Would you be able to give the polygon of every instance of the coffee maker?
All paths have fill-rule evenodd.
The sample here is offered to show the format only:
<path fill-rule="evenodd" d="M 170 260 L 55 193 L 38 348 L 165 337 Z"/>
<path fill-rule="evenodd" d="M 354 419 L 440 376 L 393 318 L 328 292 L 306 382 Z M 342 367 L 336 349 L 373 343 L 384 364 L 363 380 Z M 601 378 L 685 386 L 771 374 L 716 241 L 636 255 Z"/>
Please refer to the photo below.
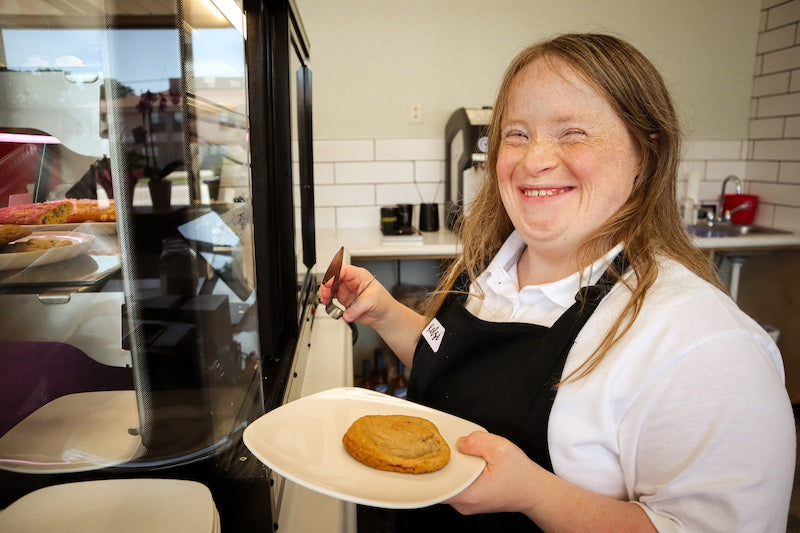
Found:
<path fill-rule="evenodd" d="M 473 199 L 485 174 L 484 165 L 488 148 L 487 127 L 490 122 L 493 110 L 490 106 L 481 108 L 459 108 L 451 116 L 445 126 L 445 204 L 444 208 L 445 224 L 448 229 L 453 230 L 459 216 L 469 211 L 469 205 Z"/>

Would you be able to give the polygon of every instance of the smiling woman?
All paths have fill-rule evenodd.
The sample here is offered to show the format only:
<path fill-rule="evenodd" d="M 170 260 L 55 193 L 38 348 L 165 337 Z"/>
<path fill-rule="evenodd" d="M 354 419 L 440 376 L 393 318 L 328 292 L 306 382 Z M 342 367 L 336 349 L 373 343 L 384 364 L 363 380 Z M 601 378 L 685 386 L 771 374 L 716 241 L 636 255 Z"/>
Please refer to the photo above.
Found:
<path fill-rule="evenodd" d="M 428 300 L 424 317 L 399 304 L 383 287 L 373 284 L 342 316 L 372 327 L 411 371 L 407 399 L 471 420 L 487 429 L 458 440 L 458 452 L 483 458 L 488 466 L 472 485 L 442 505 L 398 513 L 398 531 L 770 531 L 785 531 L 794 460 L 795 438 L 793 416 L 783 382 L 782 358 L 772 339 L 725 294 L 709 260 L 690 242 L 678 213 L 675 195 L 680 133 L 671 98 L 659 73 L 641 52 L 615 36 L 589 33 L 561 35 L 526 48 L 512 61 L 501 84 L 488 133 L 487 176 L 460 229 L 463 249 Z M 358 291 L 372 274 L 346 264 L 335 296 L 327 284 L 320 288 L 321 301 Z"/>

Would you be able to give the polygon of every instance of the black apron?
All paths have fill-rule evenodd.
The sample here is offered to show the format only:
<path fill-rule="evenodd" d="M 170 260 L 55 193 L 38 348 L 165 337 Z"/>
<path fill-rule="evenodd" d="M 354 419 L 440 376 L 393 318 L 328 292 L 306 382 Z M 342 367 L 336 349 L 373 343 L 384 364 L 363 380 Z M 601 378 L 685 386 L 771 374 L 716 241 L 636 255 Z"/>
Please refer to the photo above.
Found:
<path fill-rule="evenodd" d="M 556 392 L 553 386 L 560 380 L 567 356 L 580 330 L 616 281 L 607 270 L 595 285 L 582 288 L 576 295 L 576 302 L 549 328 L 535 324 L 486 322 L 477 318 L 464 308 L 465 295 L 450 295 L 436 316 L 440 326 L 431 322 L 442 339 L 436 354 L 423 336 L 416 347 L 408 389 L 408 399 L 475 422 L 490 432 L 507 438 L 518 446 L 536 463 L 552 472 L 547 439 L 548 422 Z M 449 505 L 440 504 L 428 508 L 398 512 L 397 531 L 410 533 L 454 531 L 463 532 L 531 532 L 542 531 L 522 513 L 498 513 L 468 516 L 461 515 Z M 628 266 L 622 251 L 613 262 L 617 272 L 623 272 Z"/>

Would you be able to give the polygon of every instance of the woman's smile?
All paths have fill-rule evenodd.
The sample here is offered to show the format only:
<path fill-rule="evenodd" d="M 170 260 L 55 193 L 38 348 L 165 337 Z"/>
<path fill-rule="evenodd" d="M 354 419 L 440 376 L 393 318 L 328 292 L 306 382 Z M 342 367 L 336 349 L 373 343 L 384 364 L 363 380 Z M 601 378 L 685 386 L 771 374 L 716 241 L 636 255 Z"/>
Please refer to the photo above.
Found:
<path fill-rule="evenodd" d="M 560 195 L 570 191 L 574 188 L 571 187 L 566 187 L 562 188 L 526 188 L 522 189 L 523 195 L 527 197 L 550 197 Z"/>

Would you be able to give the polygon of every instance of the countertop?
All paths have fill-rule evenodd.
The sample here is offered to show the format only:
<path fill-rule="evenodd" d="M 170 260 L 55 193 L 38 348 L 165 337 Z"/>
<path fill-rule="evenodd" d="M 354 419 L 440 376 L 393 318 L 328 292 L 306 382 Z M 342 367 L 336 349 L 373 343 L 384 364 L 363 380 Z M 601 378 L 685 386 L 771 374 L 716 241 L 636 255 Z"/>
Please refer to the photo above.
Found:
<path fill-rule="evenodd" d="M 448 258 L 457 255 L 461 248 L 456 235 L 451 231 L 444 229 L 434 232 L 421 232 L 422 244 L 400 242 L 384 243 L 383 236 L 378 228 L 355 228 L 353 229 L 317 229 L 316 233 L 318 258 L 332 256 L 341 245 L 345 246 L 352 259 L 438 258 Z"/>
<path fill-rule="evenodd" d="M 757 252 L 782 249 L 800 248 L 800 233 L 783 233 L 781 234 L 762 234 L 746 235 L 734 237 L 693 237 L 693 241 L 699 248 L 709 250 L 723 252 Z"/>
<path fill-rule="evenodd" d="M 355 229 L 316 229 L 317 263 L 313 271 L 323 273 L 328 263 L 340 246 L 344 246 L 350 257 L 350 261 L 385 259 L 438 259 L 454 257 L 460 252 L 461 247 L 454 233 L 443 228 L 436 232 L 422 232 L 423 244 L 396 243 L 384 244 L 382 234 L 378 228 L 359 228 Z M 739 253 L 760 252 L 781 249 L 800 248 L 800 233 L 789 233 L 785 234 L 761 234 L 732 237 L 693 237 L 694 242 L 699 248 L 713 252 Z"/>

